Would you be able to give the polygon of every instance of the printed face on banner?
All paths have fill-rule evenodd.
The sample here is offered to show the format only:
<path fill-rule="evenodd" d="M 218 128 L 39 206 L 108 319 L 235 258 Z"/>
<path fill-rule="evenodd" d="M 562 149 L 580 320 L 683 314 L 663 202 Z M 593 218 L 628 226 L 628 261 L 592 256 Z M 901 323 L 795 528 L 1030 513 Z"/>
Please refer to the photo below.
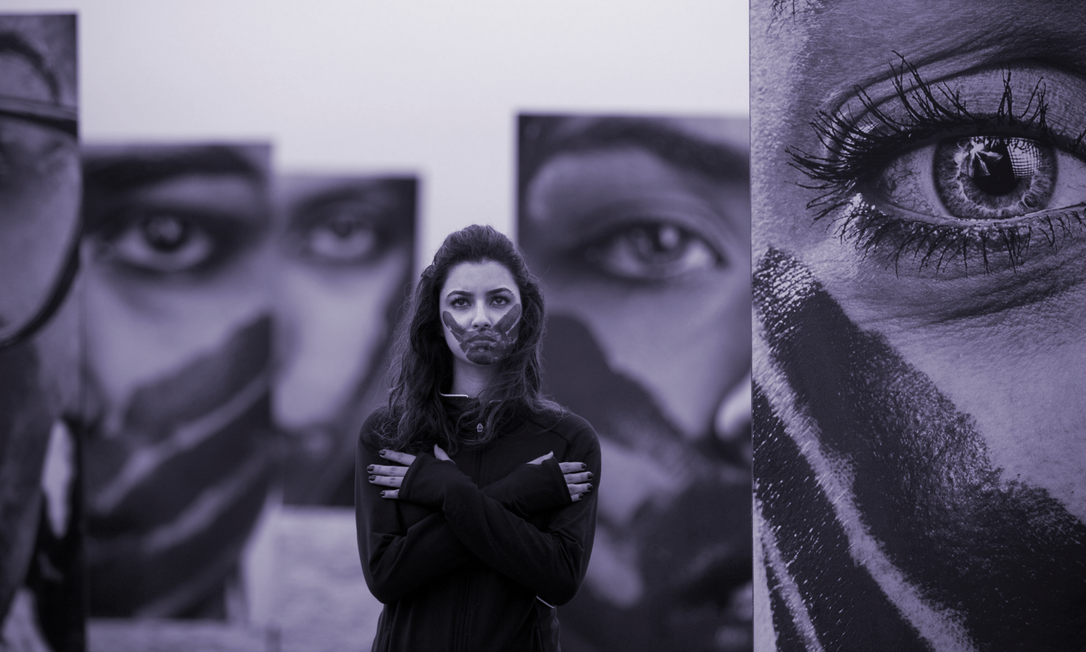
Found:
<path fill-rule="evenodd" d="M 561 615 L 566 647 L 576 650 L 749 649 L 751 642 L 751 594 L 749 388 L 750 333 L 748 143 L 747 120 L 547 116 L 520 117 L 520 244 L 545 290 L 548 307 L 547 337 L 544 350 L 546 390 L 558 401 L 587 419 L 600 435 L 607 478 L 600 492 L 597 536 L 585 586 Z"/>
<path fill-rule="evenodd" d="M 69 293 L 74 267 L 79 224 L 80 178 L 76 75 L 76 18 L 72 15 L 4 15 L 0 15 L 0 232 L 0 622 L 8 612 L 14 593 L 27 576 L 42 507 L 42 471 L 51 434 L 57 430 L 61 413 L 74 413 L 78 396 L 76 367 L 78 363 L 76 302 L 63 303 Z M 74 462 L 69 454 L 63 461 L 64 487 L 47 501 L 45 514 L 54 536 L 64 537 L 71 512 L 67 494 Z"/>
<path fill-rule="evenodd" d="M 235 581 L 238 557 L 263 506 L 278 465 L 281 446 L 270 425 L 271 326 L 269 245 L 272 224 L 268 195 L 268 146 L 212 144 L 208 145 L 148 145 L 87 147 L 84 156 L 86 371 L 92 405 L 90 434 L 86 442 L 87 563 L 91 613 L 98 616 L 221 617 L 224 613 L 224 590 Z"/>
<path fill-rule="evenodd" d="M 926 2 L 845 2 L 752 4 L 754 255 L 754 412 L 758 638 L 784 649 L 1080 649 L 1086 642 L 1086 400 L 1086 330 L 1082 327 L 1086 300 L 1084 208 L 1086 204 L 1086 43 L 1079 29 L 1086 7 L 1045 1 L 1024 14 L 1016 3 L 959 4 L 934 13 Z"/>
<path fill-rule="evenodd" d="M 283 175 L 276 182 L 276 244 L 274 256 L 274 301 L 277 369 L 272 401 L 274 424 L 287 434 L 290 464 L 285 469 L 285 500 L 290 503 L 353 505 L 354 451 L 362 420 L 382 401 L 390 338 L 412 273 L 418 180 L 408 177 Z"/>

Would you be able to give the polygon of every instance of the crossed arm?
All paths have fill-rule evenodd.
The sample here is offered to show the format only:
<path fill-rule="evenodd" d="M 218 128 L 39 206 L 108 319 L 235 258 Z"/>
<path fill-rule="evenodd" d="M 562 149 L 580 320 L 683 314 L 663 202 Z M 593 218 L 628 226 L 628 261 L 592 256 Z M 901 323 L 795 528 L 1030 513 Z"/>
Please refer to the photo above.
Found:
<path fill-rule="evenodd" d="M 380 465 L 368 465 L 369 482 L 376 485 L 394 488 L 381 491 L 381 497 L 388 499 L 399 499 L 399 489 L 410 466 L 416 459 L 416 455 L 382 449 L 379 453 L 381 457 L 396 463 L 398 466 Z M 593 476 L 584 462 L 561 462 L 559 465 L 572 501 L 579 501 L 584 494 L 592 490 L 591 480 Z M 508 508 L 513 507 L 516 503 L 518 497 L 505 491 L 492 491 L 487 494 L 496 499 Z M 552 451 L 525 464 L 542 466 L 547 459 L 555 459 Z M 442 461 L 452 461 L 445 451 L 435 444 L 434 449 L 434 457 Z M 527 512 L 541 511 L 558 505 L 542 504 L 534 504 Z M 505 484 L 501 482 L 496 482 L 488 487 Z"/>
<path fill-rule="evenodd" d="M 585 473 L 598 480 L 600 467 L 599 444 L 589 426 L 582 421 L 586 434 L 577 438 L 579 445 L 566 451 L 568 458 L 584 460 L 587 471 L 578 471 L 580 462 L 562 465 L 549 455 L 518 466 L 509 476 L 480 489 L 452 463 L 427 454 L 417 456 L 399 478 L 397 498 L 382 497 L 378 485 L 369 483 L 369 466 L 385 466 L 376 439 L 363 434 L 359 441 L 356 486 L 356 523 L 361 561 L 370 589 L 380 601 L 388 603 L 451 571 L 479 561 L 531 589 L 550 604 L 563 604 L 573 597 L 584 575 L 593 540 L 596 510 L 596 493 L 588 490 L 577 491 L 577 501 L 569 484 L 593 484 L 574 481 Z M 526 520 L 532 512 L 550 511 L 545 527 L 539 527 Z M 578 476 L 567 482 L 566 475 Z"/>

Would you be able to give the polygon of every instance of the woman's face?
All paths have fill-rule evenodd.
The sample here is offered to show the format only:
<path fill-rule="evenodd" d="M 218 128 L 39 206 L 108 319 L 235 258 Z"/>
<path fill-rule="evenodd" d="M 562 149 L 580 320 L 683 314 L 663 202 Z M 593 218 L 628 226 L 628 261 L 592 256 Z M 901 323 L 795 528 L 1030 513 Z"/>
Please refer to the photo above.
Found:
<path fill-rule="evenodd" d="M 458 363 L 476 366 L 493 365 L 508 355 L 517 339 L 522 308 L 519 288 L 510 271 L 502 264 L 492 261 L 479 263 L 464 262 L 451 269 L 440 292 L 439 304 L 445 340 Z"/>
<path fill-rule="evenodd" d="M 752 5 L 754 263 L 755 329 L 756 430 L 755 473 L 766 551 L 795 581 L 796 595 L 813 604 L 819 569 L 837 565 L 832 550 L 863 551 L 865 573 L 927 640 L 990 639 L 995 647 L 1008 626 L 1036 634 L 1040 615 L 1013 621 L 1043 597 L 1055 618 L 1068 622 L 1066 584 L 1085 581 L 1073 559 L 1082 559 L 1086 510 L 1086 376 L 1081 371 L 1086 363 L 1086 147 L 1086 41 L 1080 33 L 1086 6 L 1072 3 L 970 2 L 936 7 L 923 1 L 880 3 L 837 0 L 823 3 L 783 3 L 784 14 L 761 2 Z M 837 520 L 844 530 L 811 534 L 810 523 Z M 990 609 L 981 593 L 1016 597 Z M 818 547 L 793 546 L 792 527 Z M 803 503 L 818 488 L 826 504 Z M 872 622 L 873 601 L 858 610 Z M 1045 575 L 1069 579 L 1043 586 Z M 844 547 L 825 544 L 834 535 Z"/>

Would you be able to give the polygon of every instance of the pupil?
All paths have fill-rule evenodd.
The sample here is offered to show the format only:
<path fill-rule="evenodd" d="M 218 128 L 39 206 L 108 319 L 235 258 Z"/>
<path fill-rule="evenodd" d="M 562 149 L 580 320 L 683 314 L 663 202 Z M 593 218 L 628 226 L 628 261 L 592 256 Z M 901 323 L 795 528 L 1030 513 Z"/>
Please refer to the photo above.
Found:
<path fill-rule="evenodd" d="M 353 216 L 341 214 L 328 221 L 327 224 L 330 231 L 339 238 L 343 239 L 352 235 L 357 229 L 359 225 L 357 220 Z"/>
<path fill-rule="evenodd" d="M 940 200 L 950 215 L 962 219 L 1004 219 L 1016 217 L 1043 209 L 1052 198 L 1058 178 L 1056 154 L 1053 148 L 1031 139 L 996 135 L 985 135 L 944 141 L 936 148 L 932 170 L 934 185 Z"/>
<path fill-rule="evenodd" d="M 1006 140 L 1002 139 L 983 139 L 987 142 L 973 144 L 972 179 L 978 189 L 985 193 L 998 196 L 1003 196 L 1011 193 L 1017 188 L 1019 179 L 1013 167 Z"/>
<path fill-rule="evenodd" d="M 187 231 L 186 224 L 173 217 L 156 217 L 146 221 L 144 229 L 146 238 L 149 244 L 158 250 L 172 251 L 177 249 L 185 240 Z"/>

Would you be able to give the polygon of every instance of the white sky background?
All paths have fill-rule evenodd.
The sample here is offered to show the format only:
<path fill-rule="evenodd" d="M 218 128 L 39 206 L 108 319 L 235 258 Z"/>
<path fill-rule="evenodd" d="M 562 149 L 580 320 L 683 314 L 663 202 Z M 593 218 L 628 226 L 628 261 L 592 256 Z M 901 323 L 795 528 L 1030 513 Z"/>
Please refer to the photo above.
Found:
<path fill-rule="evenodd" d="M 304 0 L 283 1 L 257 0 L 0 0 L 0 11 L 74 10 L 79 14 L 82 134 L 85 141 L 208 139 L 272 140 L 279 170 L 323 172 L 417 172 L 422 178 L 422 228 L 418 263 L 429 260 L 447 232 L 478 221 L 514 235 L 515 116 L 518 111 L 728 115 L 748 114 L 748 0 Z"/>

